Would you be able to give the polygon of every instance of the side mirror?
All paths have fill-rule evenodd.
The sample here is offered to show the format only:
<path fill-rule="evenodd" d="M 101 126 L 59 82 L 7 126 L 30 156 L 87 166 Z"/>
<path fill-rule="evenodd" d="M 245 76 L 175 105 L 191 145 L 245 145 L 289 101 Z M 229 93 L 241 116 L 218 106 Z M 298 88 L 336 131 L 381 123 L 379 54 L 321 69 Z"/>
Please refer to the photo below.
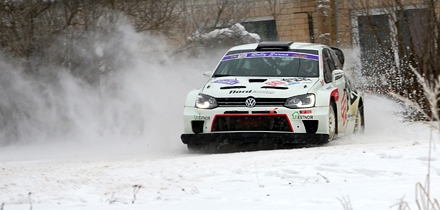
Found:
<path fill-rule="evenodd" d="M 344 71 L 342 70 L 334 70 L 332 73 L 332 81 L 335 86 L 341 82 L 343 82 L 342 78 L 344 77 Z"/>
<path fill-rule="evenodd" d="M 212 72 L 211 71 L 207 71 L 203 73 L 204 76 L 209 77 L 210 77 Z"/>

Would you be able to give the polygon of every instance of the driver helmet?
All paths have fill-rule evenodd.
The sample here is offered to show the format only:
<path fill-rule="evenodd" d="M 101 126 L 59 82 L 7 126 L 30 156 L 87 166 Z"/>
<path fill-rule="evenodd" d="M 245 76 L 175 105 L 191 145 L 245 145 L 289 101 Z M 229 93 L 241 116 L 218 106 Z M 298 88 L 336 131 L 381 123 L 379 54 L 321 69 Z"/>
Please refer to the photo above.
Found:
<path fill-rule="evenodd" d="M 301 69 L 309 74 L 316 75 L 318 73 L 318 69 L 316 65 L 317 62 L 316 62 L 312 60 L 303 60 L 301 63 Z"/>
<path fill-rule="evenodd" d="M 302 65 L 302 69 L 303 69 L 308 72 L 315 72 L 316 70 L 315 62 L 312 60 L 305 60 L 300 64 Z"/>
<path fill-rule="evenodd" d="M 244 65 L 243 63 L 243 68 L 246 74 L 249 75 L 257 75 L 262 73 L 261 71 L 262 65 L 262 61 L 258 58 L 252 58 L 250 59 L 246 59 Z"/>

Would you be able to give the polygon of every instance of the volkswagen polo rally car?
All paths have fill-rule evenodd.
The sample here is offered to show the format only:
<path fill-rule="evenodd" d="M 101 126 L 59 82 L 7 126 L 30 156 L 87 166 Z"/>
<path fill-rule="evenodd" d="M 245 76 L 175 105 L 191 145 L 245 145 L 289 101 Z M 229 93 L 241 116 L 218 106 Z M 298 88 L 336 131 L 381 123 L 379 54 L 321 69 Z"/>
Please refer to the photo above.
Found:
<path fill-rule="evenodd" d="M 340 49 L 319 44 L 284 42 L 262 42 L 232 47 L 223 57 L 214 71 L 204 74 L 211 77 L 201 88 L 193 90 L 187 95 L 184 107 L 184 131 L 181 137 L 182 142 L 187 145 L 190 150 L 196 150 L 209 144 L 263 143 L 286 144 L 324 144 L 337 138 L 338 134 L 349 134 L 357 132 L 363 132 L 364 124 L 363 98 L 361 94 L 352 88 L 350 82 L 345 76 L 343 71 L 344 55 Z"/>

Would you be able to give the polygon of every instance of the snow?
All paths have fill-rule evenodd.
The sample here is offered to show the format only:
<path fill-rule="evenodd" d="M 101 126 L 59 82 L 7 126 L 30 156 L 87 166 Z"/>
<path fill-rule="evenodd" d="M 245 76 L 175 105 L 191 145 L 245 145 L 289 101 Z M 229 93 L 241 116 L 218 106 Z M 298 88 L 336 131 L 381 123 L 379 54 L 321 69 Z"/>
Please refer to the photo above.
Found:
<path fill-rule="evenodd" d="M 246 31 L 245 27 L 239 23 L 237 23 L 228 28 L 216 29 L 207 33 L 200 34 L 199 32 L 196 32 L 193 36 L 188 38 L 189 41 L 203 40 L 203 41 L 215 39 L 230 39 L 234 37 L 240 39 L 244 43 L 252 43 L 259 42 L 261 41 L 261 37 L 257 34 Z"/>
<path fill-rule="evenodd" d="M 438 145 L 437 131 L 431 131 L 425 123 L 404 123 L 395 115 L 396 105 L 392 102 L 374 95 L 367 95 L 365 105 L 367 129 L 365 135 L 346 136 L 323 146 L 305 148 L 207 154 L 203 153 L 189 153 L 181 142 L 178 135 L 181 125 L 176 125 L 171 132 L 175 135 L 171 141 L 157 137 L 154 141 L 167 143 L 157 152 L 146 149 L 144 153 L 132 141 L 131 145 L 125 141 L 111 145 L 105 145 L 106 150 L 100 149 L 99 144 L 79 142 L 64 142 L 30 145 L 18 145 L 0 148 L 0 203 L 4 203 L 3 210 L 34 209 L 189 209 L 343 209 L 345 205 L 357 210 L 368 209 L 387 209 L 403 200 L 416 210 L 415 190 L 417 182 L 425 183 L 429 163 L 428 159 L 430 133 L 433 133 L 434 145 Z M 430 175 L 430 193 L 433 198 L 440 198 L 440 172 L 439 151 L 432 149 Z M 117 152 L 120 150 L 132 151 L 127 153 Z"/>

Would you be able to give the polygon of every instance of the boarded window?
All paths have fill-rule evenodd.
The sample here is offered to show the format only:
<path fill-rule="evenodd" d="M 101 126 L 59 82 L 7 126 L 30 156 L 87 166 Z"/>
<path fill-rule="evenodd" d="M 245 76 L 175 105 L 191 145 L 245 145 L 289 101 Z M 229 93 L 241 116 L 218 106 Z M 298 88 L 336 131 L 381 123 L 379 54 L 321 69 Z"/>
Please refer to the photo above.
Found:
<path fill-rule="evenodd" d="M 368 16 L 358 16 L 359 42 L 361 50 L 361 55 L 362 71 L 363 75 L 367 75 L 370 76 L 381 72 L 382 70 L 391 68 L 393 60 L 393 56 L 391 46 L 390 32 L 389 15 L 372 15 Z"/>

